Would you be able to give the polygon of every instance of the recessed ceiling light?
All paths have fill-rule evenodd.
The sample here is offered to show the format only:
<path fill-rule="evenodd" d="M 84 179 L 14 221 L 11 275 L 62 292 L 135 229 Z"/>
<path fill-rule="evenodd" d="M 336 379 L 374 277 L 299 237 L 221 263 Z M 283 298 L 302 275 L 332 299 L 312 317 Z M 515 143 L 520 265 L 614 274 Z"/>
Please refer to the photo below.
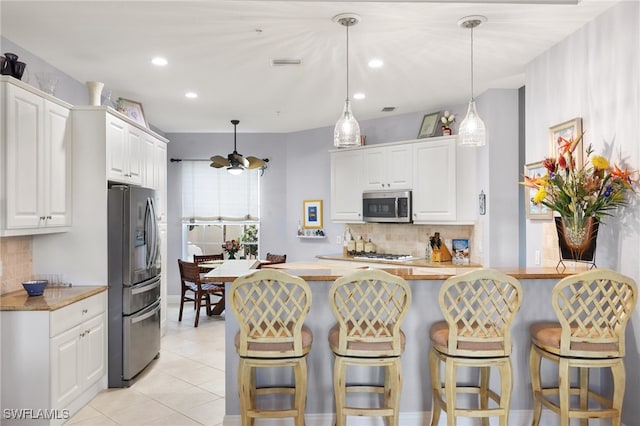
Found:
<path fill-rule="evenodd" d="M 151 62 L 155 65 L 158 66 L 166 66 L 168 63 L 167 59 L 163 57 L 154 57 Z"/>
<path fill-rule="evenodd" d="M 353 96 L 354 99 L 365 99 L 366 97 L 367 96 L 363 93 L 355 93 Z"/>
<path fill-rule="evenodd" d="M 368 66 L 372 68 L 378 68 L 383 66 L 384 64 L 384 62 L 380 59 L 373 59 L 368 62 Z"/>
<path fill-rule="evenodd" d="M 198 94 L 194 92 L 186 92 L 185 95 L 185 97 L 192 99 L 198 98 Z"/>

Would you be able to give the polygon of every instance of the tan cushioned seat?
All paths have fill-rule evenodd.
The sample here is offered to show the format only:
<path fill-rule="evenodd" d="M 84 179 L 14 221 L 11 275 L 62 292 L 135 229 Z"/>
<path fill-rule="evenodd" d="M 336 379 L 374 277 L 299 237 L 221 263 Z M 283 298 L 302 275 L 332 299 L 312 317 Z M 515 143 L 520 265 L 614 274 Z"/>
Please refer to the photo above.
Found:
<path fill-rule="evenodd" d="M 560 354 L 560 343 L 562 331 L 560 323 L 554 322 L 541 322 L 530 325 L 530 333 L 533 343 L 538 346 L 555 354 Z M 570 345 L 572 350 L 583 351 L 603 352 L 618 351 L 618 346 L 613 343 L 600 343 L 578 342 L 574 342 Z M 572 329 L 574 330 L 578 327 Z"/>
<path fill-rule="evenodd" d="M 275 352 L 284 352 L 292 349 L 292 344 L 287 342 L 279 343 L 267 343 L 249 342 L 248 349 L 252 351 Z M 303 352 L 308 354 L 313 340 L 313 334 L 309 327 L 303 325 L 301 329 Z M 240 331 L 235 336 L 234 342 L 237 350 L 240 344 Z"/>
<path fill-rule="evenodd" d="M 449 327 L 447 321 L 440 321 L 433 324 L 430 329 L 430 338 L 433 345 L 439 351 L 442 353 L 447 353 L 448 349 Z M 502 349 L 502 344 L 498 342 L 483 341 L 477 342 L 462 341 L 458 340 L 458 349 L 472 351 L 493 351 Z"/>
<path fill-rule="evenodd" d="M 392 342 L 368 342 L 364 341 L 362 342 L 351 342 L 347 348 L 351 350 L 372 351 L 383 351 L 392 349 Z M 339 336 L 340 338 L 339 326 L 337 323 L 330 329 L 328 338 L 332 351 L 337 352 L 339 348 Z M 402 330 L 400 330 L 400 341 L 402 350 L 404 351 L 406 338 Z"/>

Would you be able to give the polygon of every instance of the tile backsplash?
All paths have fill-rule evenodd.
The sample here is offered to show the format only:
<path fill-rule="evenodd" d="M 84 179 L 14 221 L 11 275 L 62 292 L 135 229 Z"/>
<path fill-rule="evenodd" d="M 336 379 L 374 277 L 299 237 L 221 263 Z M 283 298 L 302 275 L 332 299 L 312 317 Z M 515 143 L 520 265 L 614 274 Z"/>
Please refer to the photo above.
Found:
<path fill-rule="evenodd" d="M 480 263 L 478 254 L 473 251 L 475 246 L 473 225 L 432 225 L 398 224 L 367 223 L 363 224 L 349 224 L 344 226 L 343 236 L 347 226 L 355 240 L 361 237 L 366 240 L 370 239 L 376 246 L 377 253 L 410 254 L 415 257 L 424 257 L 427 239 L 438 231 L 442 239 L 448 242 L 453 239 L 469 239 L 470 259 L 472 263 Z"/>
<path fill-rule="evenodd" d="M 0 294 L 11 292 L 17 290 L 22 289 L 22 282 L 32 277 L 32 236 L 21 236 L 19 237 L 4 237 L 0 238 L 0 261 L 2 265 L 0 277 Z"/>

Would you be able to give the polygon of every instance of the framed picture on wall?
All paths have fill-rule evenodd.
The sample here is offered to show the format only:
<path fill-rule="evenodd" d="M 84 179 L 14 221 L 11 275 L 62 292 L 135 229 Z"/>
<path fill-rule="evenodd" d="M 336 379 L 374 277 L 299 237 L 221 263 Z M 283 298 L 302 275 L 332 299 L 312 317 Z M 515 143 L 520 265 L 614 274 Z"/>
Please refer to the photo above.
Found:
<path fill-rule="evenodd" d="M 140 102 L 130 100 L 122 98 L 119 98 L 116 103 L 118 111 L 122 112 L 124 114 L 129 118 L 146 128 L 149 127 L 145 117 L 142 105 Z"/>
<path fill-rule="evenodd" d="M 323 223 L 322 200 L 303 200 L 303 228 L 323 228 Z"/>
<path fill-rule="evenodd" d="M 570 141 L 572 137 L 574 141 L 582 134 L 582 119 L 578 117 L 573 119 L 551 127 L 550 130 L 550 156 L 554 158 L 558 158 L 558 148 L 565 142 L 558 143 L 559 137 Z M 573 156 L 577 167 L 583 166 L 583 142 L 581 139 L 573 152 Z"/>
<path fill-rule="evenodd" d="M 537 204 L 532 201 L 537 189 L 524 186 L 525 196 L 524 194 L 525 202 L 526 219 L 552 219 L 553 215 L 553 211 L 547 207 L 539 203 Z M 528 164 L 524 165 L 524 176 L 531 178 L 541 177 L 546 174 L 546 170 L 543 165 L 542 161 Z"/>

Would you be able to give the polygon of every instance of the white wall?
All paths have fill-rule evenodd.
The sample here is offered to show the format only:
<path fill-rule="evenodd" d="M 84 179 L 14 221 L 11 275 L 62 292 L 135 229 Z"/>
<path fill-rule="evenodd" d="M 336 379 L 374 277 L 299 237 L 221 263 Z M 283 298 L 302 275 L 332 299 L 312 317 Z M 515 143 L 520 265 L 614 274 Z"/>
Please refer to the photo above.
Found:
<path fill-rule="evenodd" d="M 585 133 L 585 146 L 591 142 L 596 153 L 608 156 L 615 161 L 625 159 L 633 170 L 640 168 L 640 64 L 640 2 L 623 1 L 530 63 L 526 73 L 526 163 L 538 161 L 549 155 L 548 127 L 576 117 L 582 117 Z M 597 245 L 597 265 L 617 270 L 640 281 L 640 264 L 638 257 L 640 246 L 640 206 L 637 196 L 633 203 L 613 218 L 606 219 L 600 227 Z M 627 352 L 625 360 L 628 375 L 623 414 L 623 422 L 630 425 L 637 424 L 640 413 L 637 396 L 640 392 L 640 308 L 636 310 L 627 331 Z M 527 221 L 527 265 L 533 265 L 533 251 L 542 249 L 542 229 L 545 225 L 540 221 Z"/>

